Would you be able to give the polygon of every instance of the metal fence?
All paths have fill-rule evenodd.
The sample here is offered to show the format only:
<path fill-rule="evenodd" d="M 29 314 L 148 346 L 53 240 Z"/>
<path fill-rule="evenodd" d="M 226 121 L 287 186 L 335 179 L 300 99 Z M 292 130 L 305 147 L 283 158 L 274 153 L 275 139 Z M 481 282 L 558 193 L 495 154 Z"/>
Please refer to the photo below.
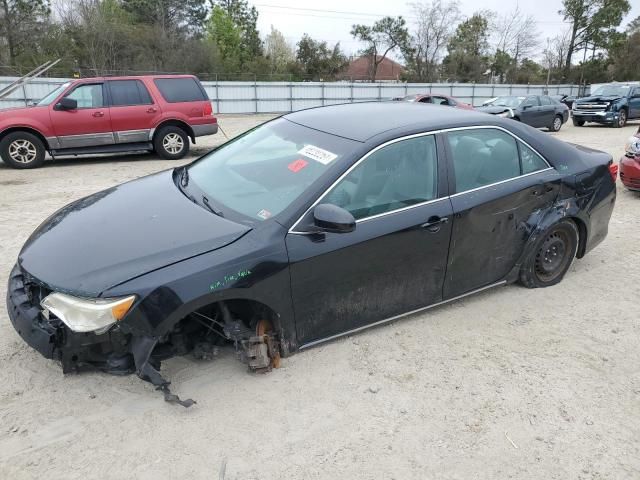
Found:
<path fill-rule="evenodd" d="M 499 95 L 556 94 L 579 95 L 584 88 L 576 85 L 526 85 L 437 83 L 431 84 L 401 83 L 317 82 L 272 82 L 204 81 L 203 84 L 218 113 L 276 113 L 293 111 L 318 106 L 354 102 L 387 100 L 412 94 L 425 93 L 437 93 L 449 95 L 476 106 L 481 105 L 484 101 Z M 0 100 L 0 108 L 23 106 L 42 98 L 54 89 L 68 80 L 63 78 L 42 78 L 33 81 L 4 99 Z M 11 77 L 0 77 L 0 89 L 8 85 L 17 78 Z"/>

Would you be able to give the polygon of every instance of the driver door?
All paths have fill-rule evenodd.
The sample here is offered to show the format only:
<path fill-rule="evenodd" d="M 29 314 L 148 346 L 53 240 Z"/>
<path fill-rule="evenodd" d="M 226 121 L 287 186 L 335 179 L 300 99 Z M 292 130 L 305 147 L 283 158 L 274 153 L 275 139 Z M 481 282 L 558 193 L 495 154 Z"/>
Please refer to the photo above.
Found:
<path fill-rule="evenodd" d="M 63 98 L 69 98 L 77 102 L 77 108 L 73 110 L 62 110 L 57 102 L 52 106 L 50 112 L 51 121 L 61 149 L 88 147 L 113 144 L 114 138 L 105 88 L 102 82 L 79 84 L 66 93 Z"/>
<path fill-rule="evenodd" d="M 539 101 L 537 96 L 530 96 L 526 97 L 522 104 L 520 116 L 522 122 L 534 127 L 541 127 L 541 109 Z"/>
<path fill-rule="evenodd" d="M 308 212 L 287 236 L 286 242 L 290 260 L 290 272 L 298 341 L 302 344 L 308 344 L 372 324 L 441 301 L 450 238 L 452 205 L 446 194 L 446 166 L 438 164 L 435 134 L 431 134 L 392 143 L 367 155 L 315 203 L 332 203 L 350 212 L 356 220 L 356 229 L 348 233 L 313 233 L 313 208 Z"/>

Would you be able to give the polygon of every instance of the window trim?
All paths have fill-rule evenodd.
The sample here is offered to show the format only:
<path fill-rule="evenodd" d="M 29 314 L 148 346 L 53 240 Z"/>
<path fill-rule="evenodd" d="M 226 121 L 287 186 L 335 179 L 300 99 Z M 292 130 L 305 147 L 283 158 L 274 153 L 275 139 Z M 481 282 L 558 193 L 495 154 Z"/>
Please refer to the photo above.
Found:
<path fill-rule="evenodd" d="M 545 157 L 527 142 L 523 140 L 512 132 L 502 127 L 494 125 L 480 125 L 478 126 L 456 127 L 431 131 L 408 135 L 396 138 L 379 145 L 366 153 L 355 162 L 328 187 L 316 199 L 293 224 L 288 230 L 288 234 L 307 235 L 311 232 L 295 230 L 302 221 L 314 207 L 318 205 L 327 194 L 343 179 L 364 160 L 377 151 L 389 145 L 405 140 L 430 135 L 435 135 L 438 167 L 436 171 L 440 172 L 439 165 L 441 161 L 445 162 L 449 165 L 450 159 L 449 153 L 439 152 L 437 135 L 439 134 L 457 131 L 484 129 L 492 129 L 499 130 L 506 133 L 514 138 L 516 142 L 520 141 L 543 159 L 547 166 L 547 168 L 526 174 L 523 174 L 497 182 L 461 192 L 451 193 L 425 202 L 378 214 L 356 220 L 355 224 L 414 208 L 488 188 L 504 183 L 548 171 L 554 169 Z M 440 191 L 436 193 L 439 195 Z"/>
<path fill-rule="evenodd" d="M 80 88 L 87 86 L 91 86 L 100 85 L 102 88 L 103 101 L 103 105 L 98 107 L 94 106 L 88 107 L 77 107 L 76 110 L 83 110 L 100 109 L 109 108 L 109 103 L 110 99 L 106 88 L 104 82 L 82 82 L 84 83 L 79 83 L 66 92 L 61 95 L 57 101 L 52 102 L 54 109 L 59 102 L 63 99 L 67 97 Z"/>
<path fill-rule="evenodd" d="M 138 79 L 122 79 L 118 80 L 107 80 L 106 82 L 109 93 L 109 107 L 112 108 L 128 107 L 145 106 L 155 105 L 155 102 L 151 94 L 151 93 L 142 80 Z M 111 87 L 112 83 L 117 82 L 121 82 L 125 81 L 131 81 L 136 82 L 136 88 L 142 99 L 142 96 L 140 90 L 140 86 L 141 84 L 146 91 L 151 103 L 141 103 L 113 105 L 113 96 L 111 91 Z"/>

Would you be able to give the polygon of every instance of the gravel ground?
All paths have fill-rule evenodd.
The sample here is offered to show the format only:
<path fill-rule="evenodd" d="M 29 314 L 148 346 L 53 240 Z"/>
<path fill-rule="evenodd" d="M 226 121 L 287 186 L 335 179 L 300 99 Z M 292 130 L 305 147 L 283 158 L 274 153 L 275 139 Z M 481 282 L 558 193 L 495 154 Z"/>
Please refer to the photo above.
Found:
<path fill-rule="evenodd" d="M 188 410 L 167 404 L 152 387 L 135 376 L 117 377 L 97 373 L 63 376 L 59 366 L 27 347 L 11 327 L 4 308 L 0 308 L 0 479 L 46 478 L 51 479 L 217 479 L 226 463 L 226 479 L 546 479 L 640 479 L 640 323 L 638 317 L 637 286 L 640 282 L 640 196 L 620 188 L 607 240 L 585 258 L 574 263 L 561 285 L 539 291 L 510 286 L 488 291 L 406 319 L 285 358 L 282 368 L 267 375 L 253 376 L 227 350 L 211 363 L 181 357 L 163 363 L 163 369 L 178 394 L 198 400 L 198 405 Z M 127 157 L 59 160 L 33 171 L 15 171 L 0 164 L 0 290 L 4 293 L 8 274 L 25 239 L 42 220 L 69 201 L 121 182 L 177 165 L 147 154 Z M 625 141 L 637 127 L 637 123 L 622 130 L 597 127 L 581 128 L 566 125 L 557 137 L 608 151 L 618 159 Z M 269 118 L 265 116 L 221 117 L 221 124 L 230 137 Z M 193 150 L 199 154 L 225 139 L 218 134 Z"/>

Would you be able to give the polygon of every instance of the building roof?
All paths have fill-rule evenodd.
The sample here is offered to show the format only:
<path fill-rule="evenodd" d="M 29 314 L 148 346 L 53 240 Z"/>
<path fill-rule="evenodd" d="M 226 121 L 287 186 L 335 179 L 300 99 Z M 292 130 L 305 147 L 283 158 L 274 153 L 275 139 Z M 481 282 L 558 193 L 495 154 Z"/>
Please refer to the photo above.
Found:
<path fill-rule="evenodd" d="M 371 58 L 368 56 L 362 56 L 352 60 L 349 64 L 345 73 L 345 75 L 349 76 L 356 80 L 370 80 L 370 66 Z M 386 57 L 385 57 L 378 66 L 375 81 L 386 80 L 398 80 L 404 69 L 402 65 Z M 378 59 L 382 58 L 378 55 Z"/>

